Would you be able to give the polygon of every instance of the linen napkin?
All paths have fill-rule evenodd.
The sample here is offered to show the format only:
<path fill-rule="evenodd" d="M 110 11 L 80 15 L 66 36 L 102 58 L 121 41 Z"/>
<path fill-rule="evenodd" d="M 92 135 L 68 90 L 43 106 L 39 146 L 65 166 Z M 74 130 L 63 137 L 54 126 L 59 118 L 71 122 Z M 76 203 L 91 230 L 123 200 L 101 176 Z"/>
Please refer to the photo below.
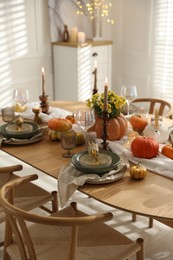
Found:
<path fill-rule="evenodd" d="M 159 152 L 159 154 L 155 157 L 151 159 L 140 158 L 133 156 L 132 152 L 130 150 L 124 146 L 122 141 L 115 141 L 113 142 L 109 141 L 109 146 L 112 151 L 113 152 L 117 153 L 117 151 L 124 153 L 127 157 L 129 161 L 136 164 L 141 163 L 149 170 L 156 173 L 166 177 L 173 178 L 173 160 L 170 159 L 166 157 Z"/>
<path fill-rule="evenodd" d="M 46 114 L 41 112 L 39 113 L 39 117 L 40 117 L 43 123 L 47 123 L 51 118 L 57 118 L 62 117 L 62 118 L 72 113 L 68 111 L 60 108 L 51 107 L 50 105 L 49 110 L 49 114 Z M 24 118 L 26 119 L 33 120 L 34 120 L 34 116 L 35 116 L 32 110 L 32 107 L 34 107 L 34 103 L 30 104 L 28 104 L 26 110 L 22 113 Z"/>
<path fill-rule="evenodd" d="M 116 168 L 102 175 L 91 173 L 88 174 L 80 171 L 75 168 L 71 163 L 71 162 L 62 168 L 60 170 L 58 180 L 58 189 L 61 207 L 63 207 L 68 200 L 73 194 L 77 189 L 79 186 L 83 186 L 85 182 L 91 183 L 93 182 L 94 184 L 97 183 L 109 182 L 115 181 L 124 175 L 126 171 L 127 167 L 129 167 L 129 163 L 126 156 L 119 153 L 117 153 L 120 157 L 120 161 Z"/>

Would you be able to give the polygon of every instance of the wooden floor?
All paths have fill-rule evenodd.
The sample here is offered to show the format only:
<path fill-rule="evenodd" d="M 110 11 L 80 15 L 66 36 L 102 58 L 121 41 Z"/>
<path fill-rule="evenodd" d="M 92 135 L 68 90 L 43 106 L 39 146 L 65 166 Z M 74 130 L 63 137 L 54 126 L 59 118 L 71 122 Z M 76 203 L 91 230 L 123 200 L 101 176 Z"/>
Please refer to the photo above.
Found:
<path fill-rule="evenodd" d="M 135 239 L 140 236 L 144 238 L 145 242 L 145 260 L 173 260 L 173 230 L 170 228 L 154 220 L 154 228 L 148 228 L 148 218 L 139 216 L 138 215 L 136 223 L 131 221 L 131 214 L 115 209 L 109 207 L 86 196 L 82 194 L 77 191 L 73 196 L 72 200 L 77 201 L 79 206 L 82 210 L 88 213 L 101 212 L 106 211 L 110 211 L 115 215 L 112 221 L 108 222 L 112 227 L 117 229 L 132 239 L 136 240 Z M 36 173 L 40 175 L 40 180 L 37 184 L 49 190 L 57 189 L 57 184 L 56 180 L 41 173 L 35 170 L 30 167 L 25 165 L 24 170 L 28 174 L 32 173 Z M 0 236 L 2 237 L 3 232 L 3 227 L 4 226 L 0 225 Z M 0 248 L 0 259 L 2 259 L 2 248 Z"/>

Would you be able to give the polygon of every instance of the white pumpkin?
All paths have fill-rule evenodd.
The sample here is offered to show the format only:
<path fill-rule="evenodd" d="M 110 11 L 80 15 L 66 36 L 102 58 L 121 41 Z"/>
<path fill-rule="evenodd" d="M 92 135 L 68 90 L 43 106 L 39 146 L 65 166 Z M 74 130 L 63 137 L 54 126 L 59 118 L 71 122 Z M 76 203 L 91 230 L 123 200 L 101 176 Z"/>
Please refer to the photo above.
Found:
<path fill-rule="evenodd" d="M 169 137 L 170 129 L 169 129 L 166 127 L 160 124 L 159 127 L 155 127 L 155 124 L 151 124 L 153 123 L 149 124 L 145 127 L 143 134 L 144 132 L 144 136 L 152 138 L 155 140 L 159 143 L 165 143 L 167 141 Z"/>

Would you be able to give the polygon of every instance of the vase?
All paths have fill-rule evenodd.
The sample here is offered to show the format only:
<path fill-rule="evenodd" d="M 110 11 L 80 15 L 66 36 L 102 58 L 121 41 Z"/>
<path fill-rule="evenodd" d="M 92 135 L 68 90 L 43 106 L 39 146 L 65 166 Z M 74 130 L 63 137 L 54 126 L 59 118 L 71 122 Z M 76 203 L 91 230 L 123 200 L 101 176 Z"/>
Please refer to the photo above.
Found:
<path fill-rule="evenodd" d="M 97 41 L 102 40 L 102 18 L 100 13 L 101 13 L 100 9 L 95 9 L 94 11 L 94 15 L 92 23 L 94 24 L 92 24 L 93 26 L 93 40 Z"/>
<path fill-rule="evenodd" d="M 116 117 L 108 119 L 107 130 L 108 136 L 107 140 L 112 141 L 119 140 L 126 134 L 127 130 L 127 125 L 128 127 L 127 121 L 125 117 L 121 112 L 120 115 Z M 100 116 L 96 115 L 96 117 L 95 124 L 89 129 L 87 130 L 90 132 L 95 131 L 97 135 L 97 138 L 102 138 L 103 130 L 103 120 Z"/>

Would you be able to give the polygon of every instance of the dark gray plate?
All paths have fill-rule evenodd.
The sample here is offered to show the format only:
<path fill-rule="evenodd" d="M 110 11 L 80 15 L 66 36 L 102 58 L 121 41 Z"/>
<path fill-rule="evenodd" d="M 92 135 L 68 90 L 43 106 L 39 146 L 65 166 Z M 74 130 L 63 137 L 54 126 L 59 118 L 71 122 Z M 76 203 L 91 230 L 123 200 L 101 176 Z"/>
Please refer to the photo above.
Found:
<path fill-rule="evenodd" d="M 27 124 L 31 125 L 33 129 L 31 130 L 33 131 L 25 132 L 18 132 L 16 131 L 15 133 L 9 132 L 6 130 L 7 125 L 8 127 L 9 125 L 10 124 L 5 124 L 0 126 L 0 132 L 4 137 L 13 138 L 23 139 L 28 138 L 34 135 L 35 133 L 39 128 L 38 124 L 37 124 L 33 122 L 25 122 L 25 124 Z M 16 123 L 11 123 L 14 124 Z"/>
<path fill-rule="evenodd" d="M 79 170 L 86 173 L 93 173 L 102 174 L 110 171 L 115 168 L 118 163 L 119 163 L 120 159 L 120 157 L 116 154 L 112 152 L 108 151 L 102 151 L 104 150 L 100 151 L 101 154 L 105 154 L 111 157 L 112 159 L 111 163 L 109 165 L 105 164 L 97 165 L 89 165 L 89 166 L 81 164 L 80 160 L 80 156 L 81 157 L 85 155 L 89 153 L 86 151 L 78 153 L 73 156 L 71 160 L 72 164 Z"/>

